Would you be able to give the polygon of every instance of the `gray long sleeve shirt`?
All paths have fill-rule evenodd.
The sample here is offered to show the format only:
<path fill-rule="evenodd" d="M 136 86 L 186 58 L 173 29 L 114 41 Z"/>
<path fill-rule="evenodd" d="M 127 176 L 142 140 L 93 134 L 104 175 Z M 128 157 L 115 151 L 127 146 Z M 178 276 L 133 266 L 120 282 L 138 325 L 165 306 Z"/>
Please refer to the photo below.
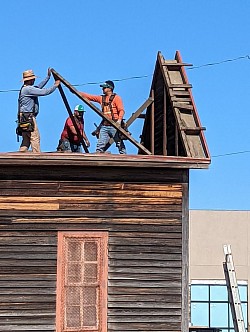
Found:
<path fill-rule="evenodd" d="M 30 85 L 26 86 L 24 85 L 21 89 L 19 100 L 18 99 L 19 105 L 19 112 L 26 113 L 30 112 L 31 113 L 33 112 L 36 117 L 39 112 L 39 105 L 38 98 L 39 96 L 43 96 L 51 94 L 58 87 L 54 85 L 52 87 L 48 88 L 43 88 L 46 84 L 48 81 L 50 77 L 48 75 L 45 79 L 36 86 L 32 86 Z"/>

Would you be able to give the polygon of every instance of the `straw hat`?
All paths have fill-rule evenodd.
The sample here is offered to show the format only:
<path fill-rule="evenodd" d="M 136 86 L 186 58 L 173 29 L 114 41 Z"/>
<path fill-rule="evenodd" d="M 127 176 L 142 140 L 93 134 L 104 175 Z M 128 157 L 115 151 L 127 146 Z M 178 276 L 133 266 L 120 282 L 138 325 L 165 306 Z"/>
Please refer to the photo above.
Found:
<path fill-rule="evenodd" d="M 26 81 L 31 80 L 37 78 L 34 73 L 33 70 L 27 70 L 23 72 L 23 77 L 22 81 Z"/>

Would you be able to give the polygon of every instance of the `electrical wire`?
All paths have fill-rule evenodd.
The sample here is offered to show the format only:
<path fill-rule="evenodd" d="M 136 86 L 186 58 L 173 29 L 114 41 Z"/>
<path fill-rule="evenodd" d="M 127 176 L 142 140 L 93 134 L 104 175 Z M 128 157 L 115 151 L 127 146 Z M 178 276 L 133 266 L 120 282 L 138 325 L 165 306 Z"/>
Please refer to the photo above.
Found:
<path fill-rule="evenodd" d="M 247 56 L 241 56 L 236 58 L 223 60 L 219 62 L 209 63 L 197 66 L 187 67 L 187 70 L 199 69 L 200 68 L 208 66 L 212 66 L 219 65 L 229 62 L 238 61 L 243 59 L 247 59 L 250 60 L 250 55 L 245 55 Z M 134 76 L 126 78 L 117 79 L 113 79 L 114 82 L 126 81 L 127 80 L 141 79 L 150 77 L 153 75 L 142 75 L 140 76 Z M 95 85 L 103 83 L 104 82 L 86 82 L 88 83 L 74 84 L 71 86 L 78 86 Z M 18 89 L 11 89 L 7 90 L 0 90 L 0 93 L 17 92 L 20 90 Z"/>
<path fill-rule="evenodd" d="M 126 78 L 116 79 L 111 80 L 115 82 L 130 80 L 146 78 L 151 76 L 153 75 L 143 75 L 141 76 L 135 76 Z M 78 84 L 72 84 L 72 86 L 76 87 L 80 86 L 91 85 L 96 85 L 101 84 L 104 82 L 102 81 L 98 82 L 90 82 Z M 13 92 L 18 92 L 21 90 L 17 89 L 10 89 L 8 90 L 0 90 L 0 93 Z"/>
<path fill-rule="evenodd" d="M 228 153 L 217 155 L 211 156 L 212 158 L 223 157 L 228 156 L 241 154 L 245 154 L 250 153 L 250 150 L 244 150 L 246 151 L 241 151 Z"/>
<path fill-rule="evenodd" d="M 248 55 L 244 56 L 241 56 L 233 59 L 229 59 L 218 62 L 211 63 L 205 64 L 198 66 L 189 67 L 186 69 L 193 70 L 191 69 L 196 69 L 208 66 L 212 66 L 219 65 L 224 63 L 236 61 L 244 59 L 246 59 L 250 60 L 250 56 Z"/>
<path fill-rule="evenodd" d="M 0 93 L 13 92 L 17 92 L 21 90 L 19 89 L 10 89 L 8 90 L 0 90 Z"/>
<path fill-rule="evenodd" d="M 144 75 L 140 76 L 136 76 L 125 78 L 118 79 L 114 79 L 111 81 L 116 82 L 130 80 L 137 79 L 146 78 L 151 76 L 153 75 Z M 97 85 L 103 83 L 103 81 L 99 82 L 91 82 L 79 84 L 72 85 L 74 86 L 78 86 L 91 85 Z"/>

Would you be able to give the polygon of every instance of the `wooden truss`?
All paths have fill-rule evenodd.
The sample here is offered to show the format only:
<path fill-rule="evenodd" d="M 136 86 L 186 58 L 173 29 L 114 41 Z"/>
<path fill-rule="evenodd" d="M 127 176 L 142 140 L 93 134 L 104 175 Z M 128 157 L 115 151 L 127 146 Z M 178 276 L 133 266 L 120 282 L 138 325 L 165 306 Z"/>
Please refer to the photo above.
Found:
<path fill-rule="evenodd" d="M 110 119 L 97 107 L 86 98 L 81 95 L 76 89 L 57 72 L 52 68 L 52 73 L 55 79 L 55 80 L 59 80 L 74 94 L 79 98 L 86 104 L 102 118 L 102 119 L 107 121 L 112 126 L 120 133 L 128 139 L 131 143 L 137 147 L 142 154 L 152 155 L 152 153 L 146 148 L 141 144 L 134 139 L 131 134 L 120 127 L 117 123 Z M 62 87 L 63 86 L 59 85 L 59 91 L 65 104 L 67 110 L 69 114 L 70 118 L 74 120 L 74 118 Z M 129 125 L 139 116 L 146 107 L 148 107 L 149 103 L 147 100 L 132 116 L 129 122 Z M 86 153 L 89 153 L 85 143 L 81 137 L 81 142 Z M 79 130 L 76 124 L 72 121 L 74 126 L 79 134 Z"/>
<path fill-rule="evenodd" d="M 159 51 L 158 53 L 150 93 L 151 98 L 155 101 L 147 109 L 144 125 L 141 137 L 141 143 L 155 155 L 176 156 L 206 159 L 210 159 L 209 153 L 204 135 L 205 128 L 201 126 L 198 114 L 191 91 L 192 86 L 188 82 L 184 67 L 192 65 L 183 63 L 179 52 L 177 50 L 175 60 L 165 60 Z"/>

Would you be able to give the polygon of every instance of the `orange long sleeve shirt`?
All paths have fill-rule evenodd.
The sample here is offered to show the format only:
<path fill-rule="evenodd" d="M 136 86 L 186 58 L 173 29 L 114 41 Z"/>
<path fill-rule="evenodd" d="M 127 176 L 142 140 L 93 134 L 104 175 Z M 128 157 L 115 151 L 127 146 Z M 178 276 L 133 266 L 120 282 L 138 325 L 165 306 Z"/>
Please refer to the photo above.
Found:
<path fill-rule="evenodd" d="M 116 95 L 115 96 L 112 102 L 111 101 L 112 113 L 110 110 L 109 106 L 103 106 L 102 103 L 102 96 L 98 95 L 92 95 L 84 92 L 80 92 L 81 95 L 91 101 L 99 103 L 102 107 L 102 110 L 106 116 L 115 121 L 120 120 L 122 120 L 125 112 L 124 113 L 124 108 L 122 100 L 120 96 Z M 108 104 L 109 100 L 109 96 L 106 96 L 105 100 Z M 112 114 L 113 112 L 113 116 L 112 118 Z"/>

